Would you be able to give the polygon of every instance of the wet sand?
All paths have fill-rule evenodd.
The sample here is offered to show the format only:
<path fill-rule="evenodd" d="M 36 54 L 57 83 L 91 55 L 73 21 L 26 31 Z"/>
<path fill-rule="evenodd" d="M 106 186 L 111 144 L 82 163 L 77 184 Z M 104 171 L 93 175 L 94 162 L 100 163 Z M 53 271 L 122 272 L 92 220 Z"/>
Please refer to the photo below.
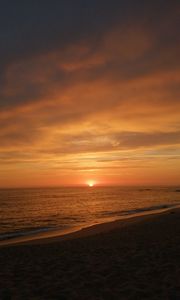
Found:
<path fill-rule="evenodd" d="M 63 299 L 80 299 L 84 300 L 89 299 L 135 299 L 139 300 L 152 299 L 180 299 L 180 209 L 176 209 L 159 214 L 133 218 L 126 220 L 112 222 L 95 226 L 61 237 L 55 237 L 17 243 L 13 245 L 1 246 L 0 251 L 0 299 L 4 300 L 13 299 Z"/>

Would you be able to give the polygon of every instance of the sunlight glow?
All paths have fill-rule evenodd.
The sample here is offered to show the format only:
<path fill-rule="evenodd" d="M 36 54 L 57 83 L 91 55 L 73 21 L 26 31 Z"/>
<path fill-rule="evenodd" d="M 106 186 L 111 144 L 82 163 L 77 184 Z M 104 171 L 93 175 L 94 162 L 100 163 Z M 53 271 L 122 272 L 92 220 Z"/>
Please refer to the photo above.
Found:
<path fill-rule="evenodd" d="M 92 181 L 88 181 L 87 184 L 89 187 L 93 187 L 95 184 L 95 182 L 91 180 Z"/>

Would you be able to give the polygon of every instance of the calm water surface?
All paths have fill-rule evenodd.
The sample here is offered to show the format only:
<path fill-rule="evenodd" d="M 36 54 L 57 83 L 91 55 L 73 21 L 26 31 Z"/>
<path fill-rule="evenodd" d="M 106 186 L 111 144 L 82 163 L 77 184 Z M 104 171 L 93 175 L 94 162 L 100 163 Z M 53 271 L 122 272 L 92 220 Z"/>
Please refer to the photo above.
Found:
<path fill-rule="evenodd" d="M 67 229 L 73 230 L 76 227 L 85 227 L 93 224 L 100 223 L 139 213 L 155 211 L 180 205 L 180 189 L 174 187 L 168 188 L 156 188 L 102 187 L 77 187 L 71 188 L 68 187 L 64 188 L 25 189 L 0 189 L 0 240 L 11 238 L 13 237 L 57 229 L 63 231 Z"/>

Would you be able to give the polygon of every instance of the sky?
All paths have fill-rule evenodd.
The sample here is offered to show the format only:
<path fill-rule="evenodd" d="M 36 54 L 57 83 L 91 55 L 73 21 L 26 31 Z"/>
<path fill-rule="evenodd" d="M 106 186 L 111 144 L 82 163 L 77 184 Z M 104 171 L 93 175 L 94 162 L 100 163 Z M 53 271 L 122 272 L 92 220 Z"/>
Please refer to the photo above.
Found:
<path fill-rule="evenodd" d="M 83 185 L 92 180 L 99 185 L 180 185 L 180 37 L 179 32 L 180 20 L 180 0 L 153 0 L 149 1 L 119 0 L 60 0 L 47 1 L 33 0 L 29 1 L 7 0 L 1 1 L 0 20 L 0 35 L 1 39 L 0 56 L 0 187 L 58 186 L 65 185 Z"/>

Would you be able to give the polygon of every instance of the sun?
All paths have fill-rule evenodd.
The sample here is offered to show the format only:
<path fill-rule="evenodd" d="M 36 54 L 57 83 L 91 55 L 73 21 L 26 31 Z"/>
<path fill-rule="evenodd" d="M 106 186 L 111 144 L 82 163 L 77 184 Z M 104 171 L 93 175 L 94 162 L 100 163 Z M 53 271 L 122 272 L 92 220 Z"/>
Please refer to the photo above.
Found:
<path fill-rule="evenodd" d="M 87 184 L 89 187 L 93 187 L 95 184 L 96 183 L 92 180 L 89 180 L 87 183 Z"/>

